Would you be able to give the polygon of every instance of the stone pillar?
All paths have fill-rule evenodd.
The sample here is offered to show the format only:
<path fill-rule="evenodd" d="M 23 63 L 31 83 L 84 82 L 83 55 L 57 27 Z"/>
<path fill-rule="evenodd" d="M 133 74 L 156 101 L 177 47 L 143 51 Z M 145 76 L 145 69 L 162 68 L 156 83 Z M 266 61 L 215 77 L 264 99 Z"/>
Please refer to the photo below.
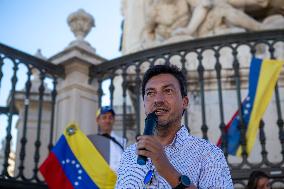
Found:
<path fill-rule="evenodd" d="M 55 64 L 62 64 L 65 68 L 65 78 L 58 82 L 56 103 L 55 134 L 55 141 L 61 134 L 69 122 L 77 122 L 85 134 L 95 133 L 97 130 L 95 115 L 98 105 L 97 86 L 94 84 L 89 84 L 89 69 L 91 65 L 95 65 L 105 61 L 105 59 L 97 55 L 95 49 L 87 42 L 83 39 L 94 25 L 94 21 L 91 15 L 90 15 L 81 9 L 73 13 L 68 18 L 68 23 L 77 39 L 70 43 L 68 47 L 61 52 L 48 59 Z"/>

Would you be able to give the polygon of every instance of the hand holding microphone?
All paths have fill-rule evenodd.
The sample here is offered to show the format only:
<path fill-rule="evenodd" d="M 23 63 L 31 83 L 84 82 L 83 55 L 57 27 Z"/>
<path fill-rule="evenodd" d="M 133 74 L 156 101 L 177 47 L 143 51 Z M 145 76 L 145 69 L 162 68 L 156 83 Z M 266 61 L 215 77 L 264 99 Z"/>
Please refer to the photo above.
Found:
<path fill-rule="evenodd" d="M 154 128 L 156 127 L 158 122 L 158 118 L 156 114 L 154 113 L 156 112 L 151 112 L 153 113 L 148 114 L 145 120 L 145 126 L 143 135 L 153 135 Z M 140 165 L 145 165 L 147 160 L 147 157 L 140 155 L 139 155 L 137 159 L 137 163 Z"/>

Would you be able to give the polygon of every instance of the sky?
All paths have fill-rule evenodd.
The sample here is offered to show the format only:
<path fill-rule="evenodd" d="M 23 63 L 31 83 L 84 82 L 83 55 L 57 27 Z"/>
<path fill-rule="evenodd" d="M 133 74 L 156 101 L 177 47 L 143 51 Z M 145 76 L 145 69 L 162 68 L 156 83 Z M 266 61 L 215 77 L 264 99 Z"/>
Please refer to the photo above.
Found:
<path fill-rule="evenodd" d="M 85 38 L 96 50 L 97 54 L 107 59 L 112 59 L 121 56 L 119 49 L 121 30 L 121 24 L 122 18 L 120 10 L 120 0 L 109 0 L 105 1 L 101 0 L 48 0 L 44 1 L 36 0 L 0 0 L 0 43 L 4 44 L 29 54 L 34 55 L 38 49 L 41 49 L 42 54 L 47 58 L 49 58 L 63 50 L 67 47 L 69 43 L 76 39 L 71 31 L 67 23 L 67 16 L 80 9 L 83 9 L 94 17 L 95 22 L 95 26 Z M 0 86 L 0 106 L 5 105 L 8 94 L 9 88 L 2 79 L 2 86 Z M 0 140 L 4 138 L 6 126 L 4 124 L 6 117 L 2 115 L 0 118 Z M 8 72 L 6 67 L 3 68 L 4 74 Z M 17 130 L 12 129 L 13 136 Z M 102 100 L 107 103 L 107 100 Z M 16 118 L 12 120 L 15 122 Z M 10 80 L 6 83 L 10 83 Z"/>
<path fill-rule="evenodd" d="M 96 49 L 97 54 L 105 58 L 110 59 L 120 56 L 119 47 L 121 31 L 121 26 L 120 28 L 122 17 L 120 11 L 120 0 L 109 0 L 105 1 L 101 0 L 48 0 L 44 1 L 34 0 L 0 0 L 0 43 L 7 45 L 30 54 L 34 55 L 37 49 L 41 49 L 43 55 L 48 58 L 63 50 L 75 38 L 67 23 L 67 18 L 69 14 L 74 12 L 81 8 L 92 15 L 93 15 L 96 25 L 85 39 Z"/>

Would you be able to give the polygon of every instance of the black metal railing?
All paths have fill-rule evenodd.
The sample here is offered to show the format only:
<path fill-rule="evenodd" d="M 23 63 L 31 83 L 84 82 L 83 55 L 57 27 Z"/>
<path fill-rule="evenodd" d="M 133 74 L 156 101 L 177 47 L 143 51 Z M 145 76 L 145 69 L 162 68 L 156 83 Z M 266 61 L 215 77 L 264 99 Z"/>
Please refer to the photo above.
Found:
<path fill-rule="evenodd" d="M 284 182 L 284 144 L 283 117 L 281 106 L 283 107 L 284 73 L 283 68 L 278 83 L 275 88 L 275 94 L 270 107 L 268 108 L 269 116 L 261 121 L 258 141 L 260 150 L 257 152 L 253 152 L 249 157 L 246 151 L 245 128 L 242 116 L 240 113 L 241 126 L 240 124 L 242 153 L 241 158 L 232 157 L 228 154 L 225 127 L 226 124 L 236 110 L 241 107 L 241 103 L 247 88 L 249 64 L 252 57 L 256 57 L 274 59 L 283 59 L 284 55 L 284 30 L 276 30 L 272 31 L 267 31 L 248 33 L 233 34 L 194 40 L 171 44 L 142 51 L 124 56 L 92 67 L 90 71 L 91 81 L 99 77 L 99 89 L 101 89 L 102 81 L 110 79 L 112 84 L 109 89 L 111 100 L 111 104 L 122 107 L 123 118 L 128 114 L 134 114 L 135 120 L 136 134 L 140 134 L 141 128 L 143 124 L 144 115 L 141 97 L 141 81 L 143 74 L 148 67 L 157 64 L 174 64 L 181 68 L 187 78 L 188 87 L 190 99 L 190 107 L 184 117 L 185 124 L 192 128 L 192 133 L 216 143 L 217 137 L 221 136 L 223 140 L 222 148 L 231 168 L 232 176 L 236 187 L 244 187 L 250 173 L 254 170 L 263 170 L 272 178 L 272 182 L 275 187 L 279 185 L 283 186 Z M 127 136 L 127 123 L 124 119 L 121 125 L 125 126 L 123 132 L 124 136 Z M 267 127 L 274 128 L 273 135 L 267 140 L 266 135 L 272 135 Z M 134 111 L 132 112 L 126 112 L 130 105 Z M 276 158 L 267 158 L 271 153 Z M 214 103 L 212 106 L 212 99 L 214 99 Z M 196 131 L 196 128 L 200 130 L 200 132 Z"/>
<path fill-rule="evenodd" d="M 0 89 L 1 99 L 7 101 L 1 101 L 0 113 L 1 125 L 1 134 L 4 135 L 4 126 L 6 126 L 5 138 L 2 142 L 2 156 L 0 168 L 0 188 L 47 188 L 40 178 L 38 168 L 40 161 L 42 148 L 45 148 L 47 151 L 51 149 L 53 144 L 54 114 L 56 96 L 57 92 L 56 90 L 57 78 L 64 78 L 64 71 L 63 67 L 35 57 L 2 44 L 0 44 Z M 42 133 L 42 128 L 43 106 L 48 101 L 50 114 L 49 123 L 49 133 Z M 31 137 L 36 140 L 32 142 L 28 133 L 31 128 L 31 123 L 27 120 L 31 119 L 31 111 L 36 111 L 37 116 L 34 120 L 36 121 L 35 136 Z M 22 125 L 17 125 L 21 131 L 18 142 L 12 131 L 16 126 L 17 117 L 20 117 Z M 26 175 L 25 172 L 27 162 L 33 162 L 33 174 Z M 29 145 L 34 145 L 34 151 L 33 155 L 27 154 L 26 149 L 29 141 Z M 49 141 L 43 141 L 49 146 L 41 146 L 43 143 L 41 135 L 49 135 Z M 17 153 L 12 148 L 12 142 L 17 145 Z M 22 106 L 22 110 L 20 113 L 17 106 Z M 27 155 L 34 158 L 27 160 Z M 31 106 L 37 106 L 32 109 Z"/>
<path fill-rule="evenodd" d="M 130 139 L 140 133 L 144 122 L 144 112 L 140 89 L 142 75 L 148 67 L 155 64 L 174 64 L 181 68 L 186 75 L 190 100 L 191 104 L 184 117 L 184 122 L 191 130 L 192 134 L 200 136 L 215 143 L 220 135 L 223 139 L 223 150 L 230 166 L 235 185 L 243 187 L 251 171 L 259 168 L 271 176 L 274 187 L 282 183 L 284 178 L 284 144 L 283 115 L 282 111 L 283 105 L 284 78 L 283 69 L 275 90 L 275 94 L 268 110 L 269 114 L 268 118 L 264 117 L 260 124 L 259 141 L 259 150 L 249 156 L 243 151 L 241 158 L 230 157 L 227 152 L 225 126 L 232 114 L 240 105 L 244 94 L 247 90 L 247 86 L 249 63 L 252 56 L 268 58 L 276 58 L 283 59 L 284 45 L 284 30 L 250 33 L 234 34 L 182 42 L 159 47 L 142 51 L 128 55 L 91 67 L 90 72 L 90 81 L 98 80 L 98 95 L 103 97 L 103 81 L 107 79 L 111 81 L 109 86 L 110 102 L 114 107 L 121 107 L 121 111 L 116 113 L 121 116 L 123 135 Z M 54 110 L 56 99 L 57 80 L 64 77 L 64 69 L 60 66 L 54 65 L 49 62 L 34 57 L 4 45 L 0 43 L 0 101 L 5 93 L 6 102 L 0 102 L 0 129 L 5 128 L 5 134 L 3 160 L 0 152 L 0 188 L 47 188 L 39 174 L 38 167 L 42 158 L 52 147 L 54 127 Z M 17 147 L 18 151 L 14 158 L 11 144 L 15 143 L 14 139 L 13 130 L 16 126 L 22 127 Z M 44 126 L 44 115 L 47 103 L 50 118 L 48 124 L 48 132 L 43 133 Z M 13 172 L 8 169 L 14 166 L 10 162 L 11 158 L 17 161 Z M 31 129 L 31 118 L 33 122 L 33 141 L 29 138 Z M 33 153 L 27 152 L 27 145 L 33 146 Z M 15 125 L 15 121 L 20 118 L 22 125 Z M 246 141 L 242 140 L 241 144 L 245 147 Z M 19 111 L 18 106 L 22 106 L 23 111 Z M 252 157 L 258 157 L 258 161 L 254 161 Z M 27 174 L 27 169 L 31 169 L 31 174 Z M 44 140 L 43 134 L 49 138 Z M 11 87 L 5 87 L 7 82 Z M 102 104 L 100 97 L 98 104 Z"/>

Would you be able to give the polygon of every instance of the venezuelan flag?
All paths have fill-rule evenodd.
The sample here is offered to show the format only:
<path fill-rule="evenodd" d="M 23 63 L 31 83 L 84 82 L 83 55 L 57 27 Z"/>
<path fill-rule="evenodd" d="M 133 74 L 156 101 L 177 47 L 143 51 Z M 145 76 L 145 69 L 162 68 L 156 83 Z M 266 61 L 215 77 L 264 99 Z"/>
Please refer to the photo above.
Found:
<path fill-rule="evenodd" d="M 251 62 L 249 77 L 249 85 L 248 94 L 244 100 L 241 105 L 241 113 L 245 127 L 246 131 L 246 151 L 249 155 L 254 145 L 255 141 L 257 132 L 259 127 L 259 123 L 271 99 L 273 94 L 274 88 L 278 79 L 281 69 L 283 65 L 283 61 L 274 60 L 266 59 L 262 60 L 262 59 L 253 58 Z M 232 155 L 241 155 L 240 140 L 240 131 L 238 126 L 240 125 L 239 110 L 237 110 L 231 119 L 226 126 L 225 131 L 227 133 L 228 149 L 228 153 Z M 221 146 L 221 137 L 216 145 Z"/>
<path fill-rule="evenodd" d="M 70 124 L 67 128 L 64 133 L 59 139 L 47 158 L 40 167 L 40 171 L 44 177 L 50 189 L 89 189 L 104 188 L 109 189 L 114 188 L 116 180 L 116 174 L 115 174 L 101 155 L 76 124 Z"/>

